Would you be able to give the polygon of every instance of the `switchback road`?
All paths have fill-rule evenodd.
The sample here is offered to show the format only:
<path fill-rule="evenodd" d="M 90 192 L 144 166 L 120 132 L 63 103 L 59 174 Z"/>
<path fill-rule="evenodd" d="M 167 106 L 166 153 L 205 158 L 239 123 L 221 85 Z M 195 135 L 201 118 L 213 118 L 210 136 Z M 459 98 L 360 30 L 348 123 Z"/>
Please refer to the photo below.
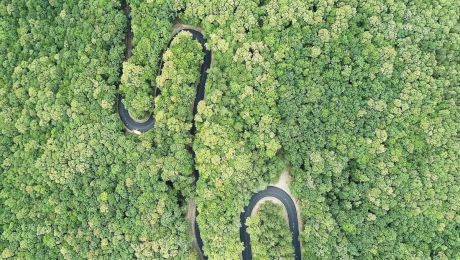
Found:
<path fill-rule="evenodd" d="M 240 239 L 244 244 L 243 259 L 246 260 L 252 259 L 252 254 L 250 242 L 250 237 L 247 231 L 246 223 L 246 219 L 251 216 L 253 210 L 256 205 L 261 199 L 266 198 L 275 198 L 279 200 L 284 206 L 287 212 L 288 216 L 289 227 L 292 235 L 292 244 L 294 248 L 295 255 L 295 259 L 297 260 L 301 259 L 301 251 L 299 239 L 299 232 L 297 212 L 295 204 L 290 195 L 283 190 L 277 187 L 273 186 L 269 186 L 264 190 L 257 193 L 253 195 L 249 203 L 241 214 L 240 219 L 241 224 L 240 231 Z"/>
<path fill-rule="evenodd" d="M 193 107 L 193 116 L 195 116 L 197 109 L 198 102 L 204 99 L 205 91 L 205 86 L 207 78 L 207 70 L 209 69 L 211 62 L 211 51 L 205 48 L 206 41 L 203 36 L 199 31 L 192 29 L 181 29 L 172 37 L 167 46 L 164 50 L 166 50 L 170 45 L 175 36 L 182 31 L 186 31 L 192 33 L 192 39 L 197 40 L 201 44 L 204 54 L 204 60 L 201 66 L 200 72 L 201 72 L 200 80 L 197 87 L 195 99 Z M 123 95 L 120 93 L 118 96 L 118 105 L 117 107 L 120 118 L 123 123 L 128 130 L 143 133 L 149 130 L 154 127 L 155 123 L 154 115 L 150 114 L 147 120 L 143 121 L 139 121 L 132 118 L 128 111 L 125 107 L 123 103 Z M 162 58 L 160 61 L 160 68 L 159 73 L 161 74 L 162 69 L 164 64 Z M 195 125 L 193 121 L 192 134 L 194 134 L 195 129 Z"/>

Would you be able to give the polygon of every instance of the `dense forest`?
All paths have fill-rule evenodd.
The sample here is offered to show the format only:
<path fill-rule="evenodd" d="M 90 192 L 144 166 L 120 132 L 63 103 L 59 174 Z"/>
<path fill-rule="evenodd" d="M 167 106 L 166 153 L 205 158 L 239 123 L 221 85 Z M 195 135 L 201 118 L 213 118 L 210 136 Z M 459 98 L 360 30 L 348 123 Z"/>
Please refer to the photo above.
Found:
<path fill-rule="evenodd" d="M 169 0 L 100 0 L 96 1 L 28 0 L 2 0 L 0 7 L 0 257 L 5 258 L 50 259 L 106 258 L 195 259 L 197 254 L 191 242 L 188 203 L 196 201 L 204 254 L 210 259 L 239 259 L 243 248 L 239 235 L 240 215 L 252 194 L 276 182 L 283 169 L 290 169 L 290 189 L 300 209 L 302 254 L 304 259 L 362 259 L 385 258 L 454 259 L 460 255 L 460 117 L 460 2 L 455 0 L 408 1 L 400 0 L 235 0 L 229 1 Z M 283 246 L 289 232 L 281 208 L 265 205 L 250 221 L 251 240 L 263 260 L 268 253 L 291 254 L 293 248 Z M 206 84 L 206 95 L 193 119 L 192 106 L 203 57 L 200 45 L 187 33 L 180 33 L 173 41 L 169 49 L 163 52 L 174 31 L 182 23 L 202 30 L 213 56 Z M 140 135 L 126 131 L 116 111 L 117 94 L 125 95 L 124 103 L 134 117 L 141 119 L 152 112 L 156 122 L 154 129 Z M 126 55 L 126 32 L 133 32 L 132 55 Z M 269 250 L 272 239 L 278 239 L 278 248 Z M 164 66 L 159 76 L 159 59 L 164 59 Z M 196 125 L 196 134 L 192 135 L 192 118 Z M 129 6 L 131 19 L 125 14 Z M 200 175 L 196 182 L 195 168 Z"/>
<path fill-rule="evenodd" d="M 246 222 L 251 239 L 251 246 L 253 259 L 257 260 L 264 259 L 278 259 L 282 256 L 282 259 L 293 259 L 294 251 L 292 247 L 291 238 L 287 221 L 284 216 L 283 207 L 280 205 L 270 202 L 262 202 L 259 209 Z"/>

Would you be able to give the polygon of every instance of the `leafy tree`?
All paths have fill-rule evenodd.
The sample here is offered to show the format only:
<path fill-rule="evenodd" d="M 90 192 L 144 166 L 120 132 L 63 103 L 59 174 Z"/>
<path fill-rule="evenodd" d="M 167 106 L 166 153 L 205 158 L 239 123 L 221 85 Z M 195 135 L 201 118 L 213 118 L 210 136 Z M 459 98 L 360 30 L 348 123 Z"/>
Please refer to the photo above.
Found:
<path fill-rule="evenodd" d="M 123 74 L 121 78 L 121 82 L 120 89 L 124 93 L 124 97 L 123 101 L 125 106 L 133 117 L 136 118 L 142 119 L 148 116 L 148 112 L 153 105 L 153 93 L 151 92 L 151 88 L 144 78 L 145 73 L 144 68 L 127 62 L 123 62 Z"/>
<path fill-rule="evenodd" d="M 7 27 L 2 25 L 2 31 L 12 29 L 6 46 L 8 61 L 2 64 L 0 92 L 0 124 L 2 132 L 0 154 L 0 172 L 2 176 L 0 183 L 0 253 L 2 257 L 27 258 L 155 258 L 184 258 L 190 255 L 190 240 L 183 202 L 178 200 L 182 193 L 190 195 L 191 186 L 188 192 L 176 189 L 167 180 L 163 179 L 157 161 L 165 157 L 155 144 L 152 133 L 141 137 L 127 135 L 121 131 L 122 125 L 114 109 L 118 71 L 122 61 L 124 28 L 126 19 L 119 9 L 120 3 L 116 1 L 90 3 L 83 1 L 70 4 L 51 1 L 45 4 L 28 1 L 15 1 L 6 4 Z M 191 171 L 181 170 L 187 174 L 171 182 L 192 183 Z M 191 161 L 183 162 L 185 169 L 191 169 Z"/>
<path fill-rule="evenodd" d="M 292 246 L 292 239 L 288 224 L 284 216 L 284 211 L 283 206 L 269 202 L 263 202 L 257 212 L 247 219 L 246 223 L 251 240 L 251 245 L 252 257 L 255 259 L 294 259 L 294 250 Z"/>
<path fill-rule="evenodd" d="M 186 201 L 196 199 L 205 254 L 211 259 L 239 259 L 243 247 L 239 239 L 240 214 L 252 194 L 275 180 L 286 165 L 291 167 L 291 188 L 299 203 L 304 227 L 301 231 L 303 257 L 310 259 L 391 258 L 456 258 L 459 254 L 459 171 L 458 112 L 460 47 L 459 22 L 460 2 L 452 0 L 414 1 L 316 1 L 287 0 L 220 1 L 216 0 L 130 1 L 133 55 L 125 61 L 125 35 L 129 24 L 120 1 L 58 1 L 4 0 L 0 5 L 0 256 L 15 258 L 193 258 L 186 217 Z M 206 97 L 198 106 L 195 137 L 191 135 L 193 98 L 203 56 L 200 46 L 186 34 L 179 35 L 164 56 L 165 66 L 160 76 L 158 61 L 178 22 L 194 26 L 203 31 L 213 55 L 206 85 Z M 119 92 L 124 93 L 126 104 L 135 117 L 142 118 L 146 112 L 154 112 L 157 124 L 153 130 L 141 135 L 125 133 L 114 105 Z M 153 99 L 152 90 L 161 88 L 161 95 Z M 195 185 L 193 169 L 198 169 L 199 179 Z"/>

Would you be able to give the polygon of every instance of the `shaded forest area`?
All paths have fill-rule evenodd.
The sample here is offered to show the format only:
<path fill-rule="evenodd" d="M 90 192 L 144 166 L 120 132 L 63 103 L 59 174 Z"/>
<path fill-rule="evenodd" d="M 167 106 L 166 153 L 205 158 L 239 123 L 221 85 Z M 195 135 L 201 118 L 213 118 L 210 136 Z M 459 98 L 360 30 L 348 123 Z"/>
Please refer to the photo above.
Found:
<path fill-rule="evenodd" d="M 458 131 L 459 127 L 460 2 L 452 0 L 432 1 L 369 0 L 361 1 L 278 0 L 222 1 L 175 0 L 169 1 L 126 1 L 131 8 L 132 56 L 124 63 L 125 38 L 128 22 L 120 1 L 111 0 L 63 2 L 59 1 L 4 0 L 0 4 L 0 251 L 2 258 L 155 258 L 195 259 L 186 214 L 188 200 L 197 200 L 198 219 L 205 253 L 210 259 L 239 259 L 243 246 L 239 239 L 239 215 L 252 194 L 276 180 L 286 166 L 291 166 L 291 191 L 298 201 L 303 224 L 300 238 L 305 259 L 400 258 L 454 258 L 460 254 L 460 176 Z M 201 47 L 186 34 L 181 35 L 163 57 L 166 62 L 162 75 L 158 76 L 158 61 L 177 21 L 201 28 L 214 55 L 206 84 L 206 97 L 198 106 L 196 139 L 190 135 L 194 89 L 202 59 Z M 126 133 L 116 111 L 117 93 L 125 94 L 126 105 L 137 117 L 153 111 L 157 124 L 153 130 L 141 135 Z M 187 147 L 192 147 L 200 179 L 195 183 L 192 157 Z M 154 100 L 151 94 L 157 86 L 163 93 Z"/>

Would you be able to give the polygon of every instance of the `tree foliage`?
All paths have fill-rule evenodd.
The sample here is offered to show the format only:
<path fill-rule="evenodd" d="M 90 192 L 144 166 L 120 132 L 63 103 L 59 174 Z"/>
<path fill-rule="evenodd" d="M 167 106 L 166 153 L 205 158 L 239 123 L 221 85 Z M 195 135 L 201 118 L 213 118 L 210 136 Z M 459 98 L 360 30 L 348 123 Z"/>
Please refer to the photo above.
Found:
<path fill-rule="evenodd" d="M 378 0 L 349 1 L 287 0 L 220 1 L 216 0 L 127 1 L 131 8 L 133 39 L 133 56 L 124 61 L 124 38 L 128 24 L 120 1 L 57 1 L 4 0 L 0 4 L 0 256 L 23 258 L 185 258 L 192 255 L 186 215 L 186 200 L 197 199 L 199 225 L 204 244 L 204 253 L 211 259 L 239 259 L 243 245 L 239 240 L 240 213 L 253 193 L 274 181 L 287 163 L 293 168 L 291 188 L 299 203 L 303 225 L 301 232 L 303 256 L 309 259 L 394 258 L 456 258 L 460 253 L 460 190 L 458 130 L 460 126 L 458 103 L 460 60 L 459 0 L 420 1 Z M 203 56 L 200 46 L 186 34 L 179 35 L 165 53 L 163 73 L 158 76 L 158 61 L 177 21 L 201 28 L 213 57 L 206 85 L 206 97 L 198 106 L 195 137 L 191 136 L 193 99 Z M 142 135 L 126 134 L 115 109 L 116 95 L 124 93 L 126 105 L 134 116 L 140 119 L 147 112 L 153 112 L 157 123 L 154 129 Z M 162 94 L 154 99 L 151 94 L 157 86 Z M 193 168 L 199 171 L 199 182 L 194 183 Z"/>
<path fill-rule="evenodd" d="M 1 147 L 0 152 L 0 253 L 2 257 L 45 259 L 52 258 L 156 258 L 184 258 L 190 255 L 189 223 L 185 220 L 185 202 L 192 194 L 191 158 L 185 146 L 186 142 L 191 143 L 191 138 L 171 139 L 158 145 L 154 137 L 166 133 L 182 136 L 190 130 L 185 127 L 173 133 L 165 126 L 159 126 L 156 132 L 141 136 L 128 135 L 122 131 L 123 127 L 115 110 L 118 75 L 118 68 L 122 68 L 124 30 L 126 22 L 118 1 L 80 2 L 64 3 L 58 2 L 8 1 L 2 3 L 0 9 L 7 22 L 1 24 L 2 52 L 6 53 L 1 65 L 0 104 Z M 170 120 L 175 120 L 182 126 L 189 123 L 191 114 L 176 113 L 172 110 L 185 111 L 181 107 L 167 108 L 159 106 L 156 113 L 164 112 Z M 173 99 L 177 93 L 165 90 L 162 99 Z M 164 88 L 171 88 L 176 79 L 170 78 Z M 183 69 L 177 76 L 189 74 L 190 70 Z M 171 170 L 164 169 L 161 163 L 165 161 Z"/>
<path fill-rule="evenodd" d="M 292 238 L 287 221 L 284 216 L 284 209 L 281 205 L 270 202 L 262 202 L 257 212 L 247 219 L 246 224 L 248 227 L 248 231 L 251 241 L 251 250 L 253 259 L 294 259 L 294 250 L 292 246 Z"/>
<path fill-rule="evenodd" d="M 459 59 L 458 55 L 459 31 L 458 16 L 452 15 L 460 9 L 457 1 L 406 2 L 402 1 L 352 1 L 341 3 L 315 2 L 317 20 L 304 28 L 284 60 L 284 74 L 278 79 L 285 87 L 280 89 L 280 109 L 283 123 L 279 132 L 286 157 L 296 169 L 293 174 L 293 191 L 300 200 L 304 220 L 303 243 L 305 256 L 312 258 L 413 258 L 452 258 L 459 254 L 459 174 L 458 131 L 459 127 L 457 98 L 459 94 L 458 79 Z"/>
<path fill-rule="evenodd" d="M 123 102 L 125 106 L 128 110 L 131 116 L 135 117 L 133 118 L 143 119 L 148 116 L 148 112 L 153 105 L 153 95 L 154 93 L 151 88 L 152 88 L 147 82 L 145 78 L 145 70 L 143 67 L 133 64 L 129 62 L 123 62 L 123 74 L 121 78 L 120 90 L 123 92 L 124 96 Z"/>

